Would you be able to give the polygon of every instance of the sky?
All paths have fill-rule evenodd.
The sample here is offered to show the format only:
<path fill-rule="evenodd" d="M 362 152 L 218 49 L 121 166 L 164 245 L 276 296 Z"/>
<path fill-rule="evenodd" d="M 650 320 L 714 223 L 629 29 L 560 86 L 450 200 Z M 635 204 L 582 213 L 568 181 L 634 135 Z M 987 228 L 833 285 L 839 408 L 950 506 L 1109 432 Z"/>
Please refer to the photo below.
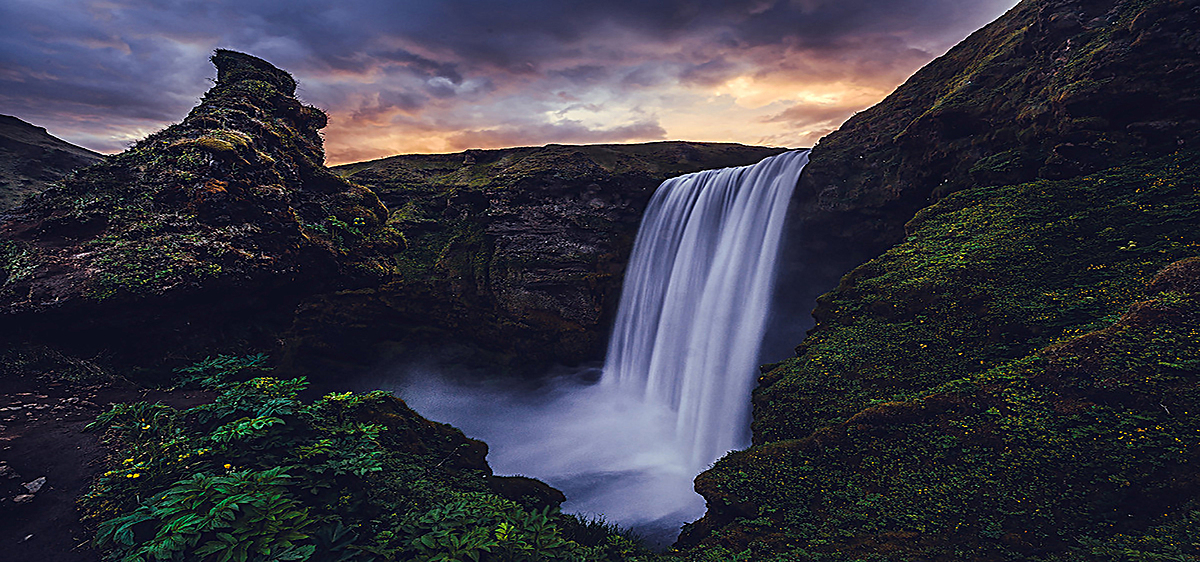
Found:
<path fill-rule="evenodd" d="M 302 0 L 1 0 L 0 5 L 0 112 L 47 128 L 51 134 L 93 150 L 110 153 L 182 119 L 211 85 L 216 72 L 206 58 L 218 47 L 259 56 L 292 73 L 299 82 L 298 97 L 331 115 L 324 136 L 330 165 L 406 153 L 455 152 L 471 148 L 689 140 L 795 147 L 810 146 L 854 113 L 879 101 L 920 67 L 1016 4 L 1016 0 L 603 0 L 343 0 L 338 2 Z"/>

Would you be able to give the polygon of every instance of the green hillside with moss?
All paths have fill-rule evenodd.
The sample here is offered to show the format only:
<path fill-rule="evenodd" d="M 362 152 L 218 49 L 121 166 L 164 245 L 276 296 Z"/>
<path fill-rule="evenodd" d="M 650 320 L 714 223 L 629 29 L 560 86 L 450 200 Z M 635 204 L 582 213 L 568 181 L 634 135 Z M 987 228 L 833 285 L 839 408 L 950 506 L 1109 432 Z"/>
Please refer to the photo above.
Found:
<path fill-rule="evenodd" d="M 1200 537 L 1195 532 L 1200 423 L 1196 422 L 1200 343 L 1197 339 L 1196 279 L 1200 271 L 1200 153 L 1195 149 L 1197 64 L 1188 2 L 1026 1 L 922 70 L 880 104 L 854 117 L 815 147 L 801 182 L 801 229 L 836 249 L 841 236 L 884 250 L 843 276 L 835 289 L 816 300 L 815 326 L 790 359 L 765 367 L 754 395 L 753 447 L 727 456 L 695 481 L 708 503 L 706 517 L 686 528 L 681 541 L 696 559 L 803 560 L 1200 560 Z"/>
<path fill-rule="evenodd" d="M 1077 179 L 966 189 L 925 210 L 910 223 L 908 239 L 850 273 L 817 307 L 818 326 L 791 358 L 765 372 L 755 396 L 755 446 L 729 456 L 697 479 L 697 488 L 709 502 L 710 512 L 686 533 L 688 543 L 755 552 L 753 559 L 810 560 L 1082 560 L 1154 559 L 1154 555 L 1200 556 L 1194 533 L 1195 463 L 1200 452 L 1197 394 L 1200 351 L 1196 295 L 1200 245 L 1195 226 L 1200 215 L 1200 153 L 1190 151 Z"/>

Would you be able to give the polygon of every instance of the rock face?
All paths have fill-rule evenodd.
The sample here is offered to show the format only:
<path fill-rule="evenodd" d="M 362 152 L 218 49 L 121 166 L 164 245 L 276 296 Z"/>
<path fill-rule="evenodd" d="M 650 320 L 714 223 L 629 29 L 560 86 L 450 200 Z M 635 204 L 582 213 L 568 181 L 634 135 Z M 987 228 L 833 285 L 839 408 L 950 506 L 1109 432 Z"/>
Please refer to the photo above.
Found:
<path fill-rule="evenodd" d="M 325 114 L 294 99 L 295 82 L 287 73 L 249 55 L 219 49 L 211 58 L 218 71 L 216 84 L 183 122 L 154 134 L 124 152 L 78 172 L 14 210 L 0 229 L 0 309 L 6 327 L 19 327 L 22 335 L 39 334 L 66 342 L 114 350 L 188 352 L 224 338 L 226 344 L 269 335 L 263 326 L 275 321 L 285 327 L 298 298 L 315 290 L 379 279 L 390 271 L 378 257 L 394 246 L 385 208 L 371 191 L 351 184 L 326 169 L 319 129 L 326 124 Z"/>
<path fill-rule="evenodd" d="M 799 251 L 825 256 L 856 236 L 864 246 L 843 246 L 849 254 L 891 248 L 845 275 L 836 289 L 818 299 L 815 329 L 796 350 L 798 356 L 767 368 L 755 393 L 754 446 L 724 458 L 695 481 L 709 508 L 705 517 L 685 530 L 682 541 L 712 559 L 749 550 L 751 559 L 1111 560 L 1197 557 L 1193 522 L 1200 499 L 1194 470 L 1200 386 L 1196 296 L 1199 151 L 1196 147 L 1198 86 L 1194 2 L 1034 1 L 1023 3 L 921 71 L 880 105 L 860 114 L 815 147 L 795 211 L 818 244 Z M 912 215 L 932 197 L 940 200 Z"/>
<path fill-rule="evenodd" d="M 918 560 L 959 559 L 1117 560 L 1200 554 L 1190 538 L 1200 496 L 1193 465 L 1200 461 L 1195 410 L 1200 407 L 1200 342 L 1194 336 L 1200 316 L 1196 294 L 1200 209 L 1194 178 L 1200 173 L 1200 151 L 1193 150 L 1076 179 L 965 189 L 924 210 L 910 223 L 911 237 L 846 276 L 838 288 L 820 299 L 816 327 L 791 358 L 765 373 L 755 394 L 754 446 L 726 457 L 695 481 L 708 503 L 708 514 L 685 532 L 685 542 L 707 549 L 752 550 L 758 559 L 818 560 L 824 555 L 866 560 L 879 555 Z"/>
<path fill-rule="evenodd" d="M 404 234 L 402 246 L 395 255 L 396 276 L 377 289 L 327 295 L 307 301 L 301 308 L 290 342 L 295 364 L 313 365 L 312 358 L 323 357 L 350 361 L 379 355 L 371 349 L 390 341 L 398 351 L 433 346 L 443 360 L 506 366 L 519 371 L 535 371 L 552 362 L 570 363 L 601 358 L 618 300 L 624 270 L 642 212 L 655 188 L 666 178 L 697 170 L 751 164 L 783 150 L 732 144 L 664 142 L 636 145 L 549 146 L 495 150 L 474 150 L 456 154 L 399 156 L 335 168 L 343 176 L 373 189 L 392 211 L 388 222 Z M 458 352 L 446 349 L 446 342 L 471 342 Z"/>
<path fill-rule="evenodd" d="M 954 191 L 970 186 L 1021 183 L 1039 178 L 1062 179 L 1096 171 L 1130 158 L 1152 157 L 1197 144 L 1200 123 L 1200 36 L 1196 31 L 1195 3 L 1183 0 L 1140 1 L 1118 0 L 1026 0 L 922 69 L 879 104 L 856 115 L 817 144 L 797 190 L 797 224 L 804 224 L 801 239 L 815 240 L 816 248 L 797 250 L 816 257 L 852 255 L 849 267 L 876 255 L 904 237 L 903 225 L 918 209 Z"/>
<path fill-rule="evenodd" d="M 17 206 L 26 196 L 42 191 L 52 182 L 61 178 L 74 169 L 99 162 L 104 156 L 52 136 L 43 128 L 32 125 L 12 116 L 0 115 L 0 213 Z"/>

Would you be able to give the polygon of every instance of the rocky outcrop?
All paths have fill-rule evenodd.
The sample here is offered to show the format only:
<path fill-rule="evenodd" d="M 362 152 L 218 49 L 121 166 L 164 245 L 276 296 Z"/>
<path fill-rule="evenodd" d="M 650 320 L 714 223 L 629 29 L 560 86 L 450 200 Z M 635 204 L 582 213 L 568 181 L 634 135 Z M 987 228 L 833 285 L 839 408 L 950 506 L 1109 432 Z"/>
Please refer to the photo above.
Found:
<path fill-rule="evenodd" d="M 126 151 L 78 172 L 14 210 L 0 229 L 0 309 L 5 327 L 21 333 L 118 353 L 179 354 L 208 347 L 212 342 L 271 341 L 279 326 L 286 327 L 298 298 L 315 291 L 377 281 L 391 272 L 381 257 L 394 246 L 385 207 L 370 190 L 353 185 L 326 169 L 319 130 L 327 123 L 324 112 L 295 100 L 295 81 L 286 73 L 253 56 L 218 49 L 211 59 L 218 71 L 216 83 L 182 122 L 150 136 Z"/>
<path fill-rule="evenodd" d="M 1195 30 L 1196 4 L 1185 0 L 1026 0 L 916 73 L 881 103 L 856 115 L 817 144 L 797 190 L 798 239 L 814 241 L 811 248 L 797 248 L 800 260 L 847 257 L 843 271 L 875 255 L 905 237 L 903 225 L 917 210 L 950 193 L 969 186 L 1021 183 L 1039 178 L 1063 179 L 1103 169 L 1122 162 L 1165 154 L 1200 142 L 1200 37 Z"/>
<path fill-rule="evenodd" d="M 1188 436 L 1199 429 L 1187 415 L 1197 404 L 1195 260 L 1200 203 L 1192 179 L 1200 172 L 1198 86 L 1194 3 L 1162 0 L 1148 2 L 1028 0 L 926 67 L 879 105 L 859 114 L 815 147 L 792 211 L 803 237 L 791 255 L 849 260 L 872 256 L 816 302 L 816 326 L 796 350 L 797 357 L 766 367 L 755 395 L 754 446 L 721 460 L 695 482 L 709 504 L 705 518 L 686 529 L 681 542 L 712 558 L 749 551 L 753 559 L 964 559 L 1111 560 L 1197 556 L 1191 536 L 1200 491 L 1189 467 L 1197 460 Z"/>
<path fill-rule="evenodd" d="M 1200 460 L 1194 437 L 1200 429 L 1192 413 L 1200 406 L 1200 311 L 1197 294 L 1200 201 L 1193 180 L 1200 171 L 1200 151 L 1193 150 L 1080 178 L 961 190 L 922 212 L 911 223 L 908 239 L 847 275 L 837 289 L 821 298 L 816 327 L 791 358 L 765 372 L 755 393 L 754 446 L 723 458 L 695 481 L 708 503 L 707 515 L 684 532 L 684 543 L 712 552 L 752 550 L 754 559 L 820 560 L 827 557 L 932 560 L 1126 560 L 1197 556 L 1192 537 L 1200 492 L 1193 465 Z"/>
<path fill-rule="evenodd" d="M 61 178 L 74 169 L 96 163 L 102 159 L 102 155 L 74 145 L 52 136 L 43 128 L 32 125 L 12 116 L 0 115 L 0 213 L 16 207 L 26 196 L 43 191 L 50 183 Z"/>
<path fill-rule="evenodd" d="M 335 168 L 341 175 L 373 189 L 392 211 L 389 221 L 405 238 L 396 256 L 396 276 L 377 289 L 343 292 L 311 299 L 302 306 L 290 339 L 291 364 L 330 367 L 343 360 L 355 365 L 379 356 L 381 347 L 399 350 L 430 349 L 445 361 L 506 366 L 517 371 L 536 371 L 553 362 L 568 363 L 601 359 L 619 296 L 622 277 L 641 214 L 655 188 L 666 178 L 703 169 L 752 164 L 783 149 L 712 143 L 663 142 L 637 145 L 549 146 L 495 150 L 474 150 L 456 154 L 399 156 Z"/>

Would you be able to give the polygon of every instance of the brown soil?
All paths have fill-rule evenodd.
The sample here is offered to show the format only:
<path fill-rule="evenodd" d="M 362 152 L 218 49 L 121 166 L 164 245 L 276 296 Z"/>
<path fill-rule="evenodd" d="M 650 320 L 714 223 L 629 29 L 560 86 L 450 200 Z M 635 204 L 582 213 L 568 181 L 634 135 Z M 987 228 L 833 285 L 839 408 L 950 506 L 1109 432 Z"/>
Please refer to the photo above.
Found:
<path fill-rule="evenodd" d="M 104 468 L 107 452 L 96 434 L 82 429 L 111 404 L 117 402 L 158 401 L 180 408 L 193 406 L 211 399 L 211 394 L 199 391 L 166 391 L 142 389 L 126 381 L 97 384 L 85 384 L 59 380 L 51 373 L 24 373 L 0 377 L 0 560 L 63 562 L 97 561 L 101 554 L 90 547 L 92 532 L 81 523 L 76 501 Z M 25 484 L 45 477 L 45 484 L 31 498 Z"/>

